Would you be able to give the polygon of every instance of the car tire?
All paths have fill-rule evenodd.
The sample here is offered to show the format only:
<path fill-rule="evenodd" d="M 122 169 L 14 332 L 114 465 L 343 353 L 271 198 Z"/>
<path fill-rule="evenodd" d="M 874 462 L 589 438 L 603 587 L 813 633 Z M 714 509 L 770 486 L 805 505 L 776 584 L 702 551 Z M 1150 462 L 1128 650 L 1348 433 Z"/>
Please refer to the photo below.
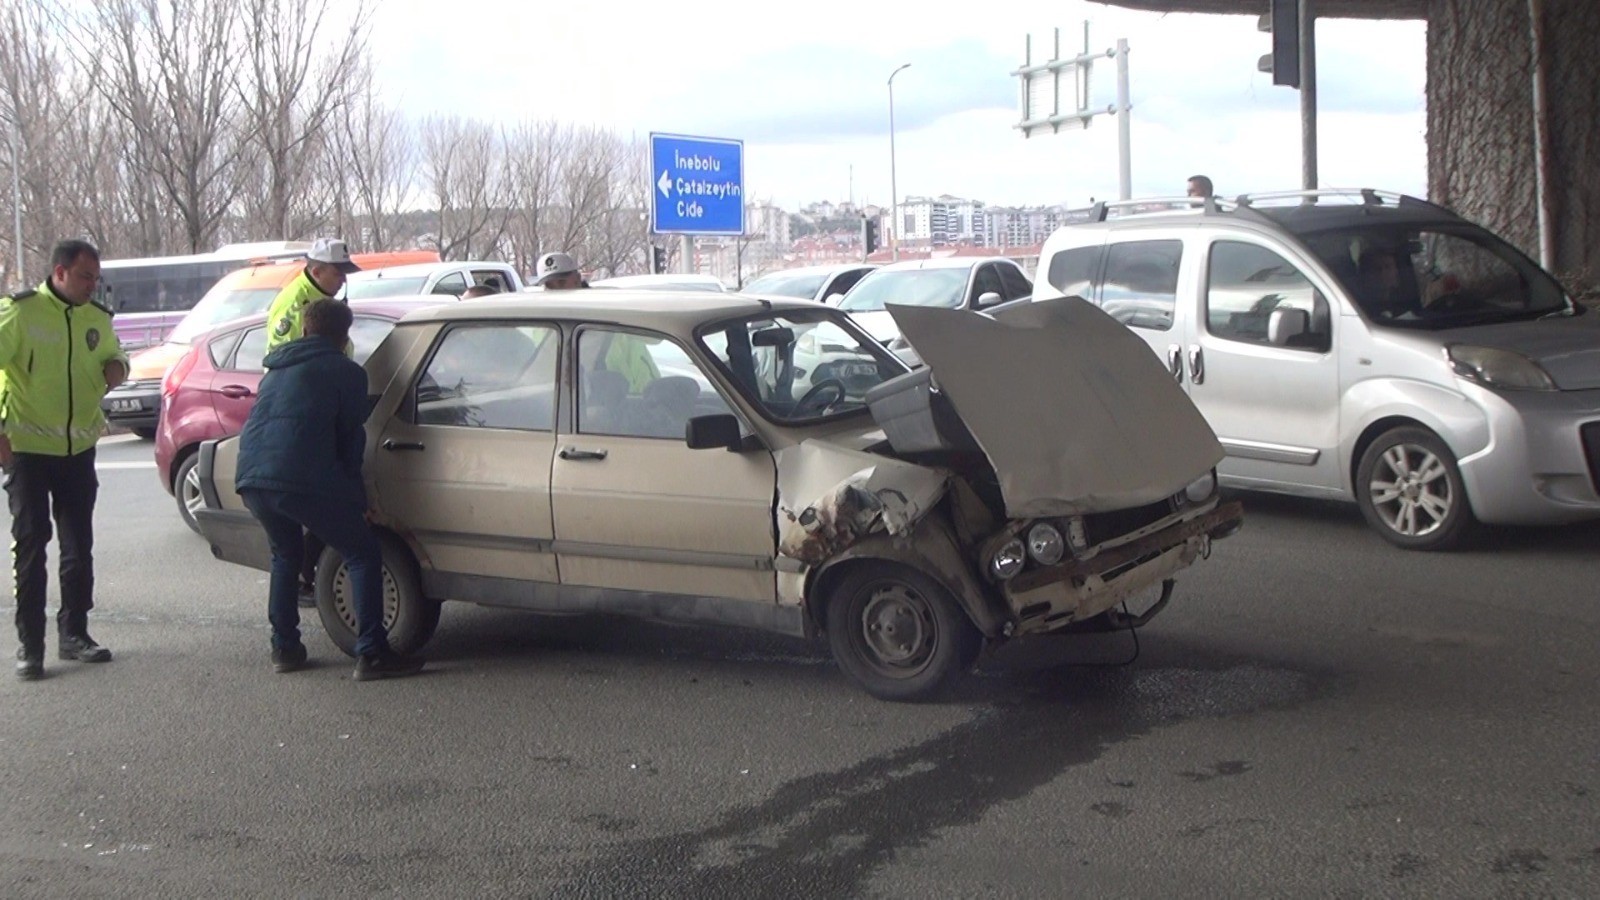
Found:
<path fill-rule="evenodd" d="M 839 581 L 828 600 L 826 628 L 832 653 L 843 672 L 872 696 L 885 700 L 911 702 L 938 698 L 955 678 L 970 667 L 981 646 L 981 635 L 949 591 L 936 581 L 909 567 L 885 561 L 860 564 Z"/>
<path fill-rule="evenodd" d="M 198 470 L 199 452 L 192 452 L 182 460 L 175 471 L 172 485 L 173 493 L 180 516 L 188 527 L 197 534 L 201 533 L 195 515 L 195 510 L 204 508 L 205 502 L 201 490 Z"/>
<path fill-rule="evenodd" d="M 135 436 L 142 440 L 153 440 L 157 435 L 157 428 L 153 427 L 137 427 L 129 429 Z"/>
<path fill-rule="evenodd" d="M 380 533 L 383 576 L 384 620 L 391 648 L 399 654 L 411 654 L 422 648 L 433 636 L 439 622 L 441 603 L 423 594 L 417 565 L 410 552 L 396 538 Z M 342 652 L 354 657 L 358 633 L 348 574 L 342 557 L 331 547 L 327 547 L 318 561 L 315 582 L 317 608 L 324 630 Z"/>
<path fill-rule="evenodd" d="M 1356 495 L 1360 508 L 1369 525 L 1392 544 L 1409 550 L 1442 551 L 1458 547 L 1471 531 L 1474 519 L 1461 474 L 1453 453 L 1435 434 L 1424 428 L 1404 425 L 1381 434 L 1363 453 L 1357 471 Z"/>

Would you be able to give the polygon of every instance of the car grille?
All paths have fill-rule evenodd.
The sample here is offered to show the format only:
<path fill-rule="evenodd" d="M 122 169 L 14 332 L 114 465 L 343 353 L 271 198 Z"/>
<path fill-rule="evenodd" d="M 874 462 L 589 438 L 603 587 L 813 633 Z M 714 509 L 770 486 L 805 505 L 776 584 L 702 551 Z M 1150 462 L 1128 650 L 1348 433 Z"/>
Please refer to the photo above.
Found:
<path fill-rule="evenodd" d="M 1085 517 L 1085 530 L 1089 546 L 1094 546 L 1149 526 L 1171 515 L 1174 509 L 1170 498 L 1146 506 L 1089 515 Z"/>
<path fill-rule="evenodd" d="M 1581 426 L 1580 432 L 1591 479 L 1596 492 L 1600 494 L 1600 422 L 1591 422 Z"/>

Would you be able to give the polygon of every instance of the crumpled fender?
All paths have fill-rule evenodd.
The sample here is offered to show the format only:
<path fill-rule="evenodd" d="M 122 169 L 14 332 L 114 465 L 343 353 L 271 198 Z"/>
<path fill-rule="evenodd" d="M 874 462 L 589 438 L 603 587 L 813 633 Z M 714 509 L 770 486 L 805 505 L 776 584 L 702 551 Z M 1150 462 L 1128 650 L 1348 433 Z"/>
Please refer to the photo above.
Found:
<path fill-rule="evenodd" d="M 818 566 L 867 537 L 882 533 L 892 537 L 908 533 L 944 497 L 950 476 L 945 472 L 819 441 L 809 441 L 777 452 L 779 498 L 776 509 L 779 554 L 810 566 Z"/>

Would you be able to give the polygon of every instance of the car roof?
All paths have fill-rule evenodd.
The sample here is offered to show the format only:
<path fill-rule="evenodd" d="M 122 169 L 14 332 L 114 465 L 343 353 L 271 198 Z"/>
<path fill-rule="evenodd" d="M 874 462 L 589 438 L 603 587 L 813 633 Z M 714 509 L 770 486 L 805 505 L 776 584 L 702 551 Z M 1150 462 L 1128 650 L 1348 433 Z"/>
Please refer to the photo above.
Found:
<path fill-rule="evenodd" d="M 836 272 L 855 269 L 869 269 L 880 268 L 880 264 L 872 263 L 855 262 L 848 263 L 822 264 L 773 270 L 750 279 L 746 283 L 772 277 L 817 274 L 830 274 Z"/>
<path fill-rule="evenodd" d="M 495 261 L 451 261 L 449 262 L 418 263 L 354 272 L 347 276 L 347 280 L 362 280 L 426 276 L 442 271 L 484 266 L 509 268 L 507 263 Z"/>
<path fill-rule="evenodd" d="M 456 302 L 453 297 L 444 295 L 430 295 L 414 296 L 405 296 L 349 301 L 348 305 L 355 315 L 375 316 L 399 320 L 409 314 L 435 306 L 452 304 Z M 211 340 L 217 336 L 263 324 L 267 321 L 269 313 L 262 312 L 219 323 L 195 342 L 199 343 Z"/>
<path fill-rule="evenodd" d="M 696 284 L 715 285 L 720 291 L 727 288 L 720 279 L 710 275 L 685 273 L 681 274 L 664 273 L 617 276 L 591 281 L 591 287 L 624 288 L 631 286 L 686 284 Z"/>
<path fill-rule="evenodd" d="M 920 260 L 910 260 L 893 263 L 879 267 L 876 273 L 926 269 L 952 269 L 971 268 L 983 263 L 1001 261 L 1009 261 L 1006 257 L 998 256 L 954 256 L 932 258 Z"/>
<path fill-rule="evenodd" d="M 523 319 L 536 319 L 598 322 L 686 335 L 703 323 L 771 311 L 812 311 L 829 308 L 810 300 L 782 298 L 759 298 L 732 292 L 678 291 L 618 288 L 607 290 L 577 290 L 493 295 L 435 307 L 407 315 L 406 322 Z"/>

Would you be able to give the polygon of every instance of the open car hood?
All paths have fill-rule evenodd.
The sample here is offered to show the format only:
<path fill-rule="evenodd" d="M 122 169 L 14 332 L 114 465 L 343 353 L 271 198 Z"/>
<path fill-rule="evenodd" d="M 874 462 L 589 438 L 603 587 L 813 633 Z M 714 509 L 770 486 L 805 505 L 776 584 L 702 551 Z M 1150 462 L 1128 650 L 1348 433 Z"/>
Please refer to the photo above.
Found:
<path fill-rule="evenodd" d="M 1073 297 L 1011 305 L 989 312 L 892 305 L 888 310 L 930 369 L 936 389 L 945 396 L 997 474 L 1008 517 L 1016 519 L 1081 514 L 1137 507 L 1170 497 L 1210 471 L 1225 455 L 1219 440 L 1178 383 L 1139 337 L 1093 304 Z"/>

